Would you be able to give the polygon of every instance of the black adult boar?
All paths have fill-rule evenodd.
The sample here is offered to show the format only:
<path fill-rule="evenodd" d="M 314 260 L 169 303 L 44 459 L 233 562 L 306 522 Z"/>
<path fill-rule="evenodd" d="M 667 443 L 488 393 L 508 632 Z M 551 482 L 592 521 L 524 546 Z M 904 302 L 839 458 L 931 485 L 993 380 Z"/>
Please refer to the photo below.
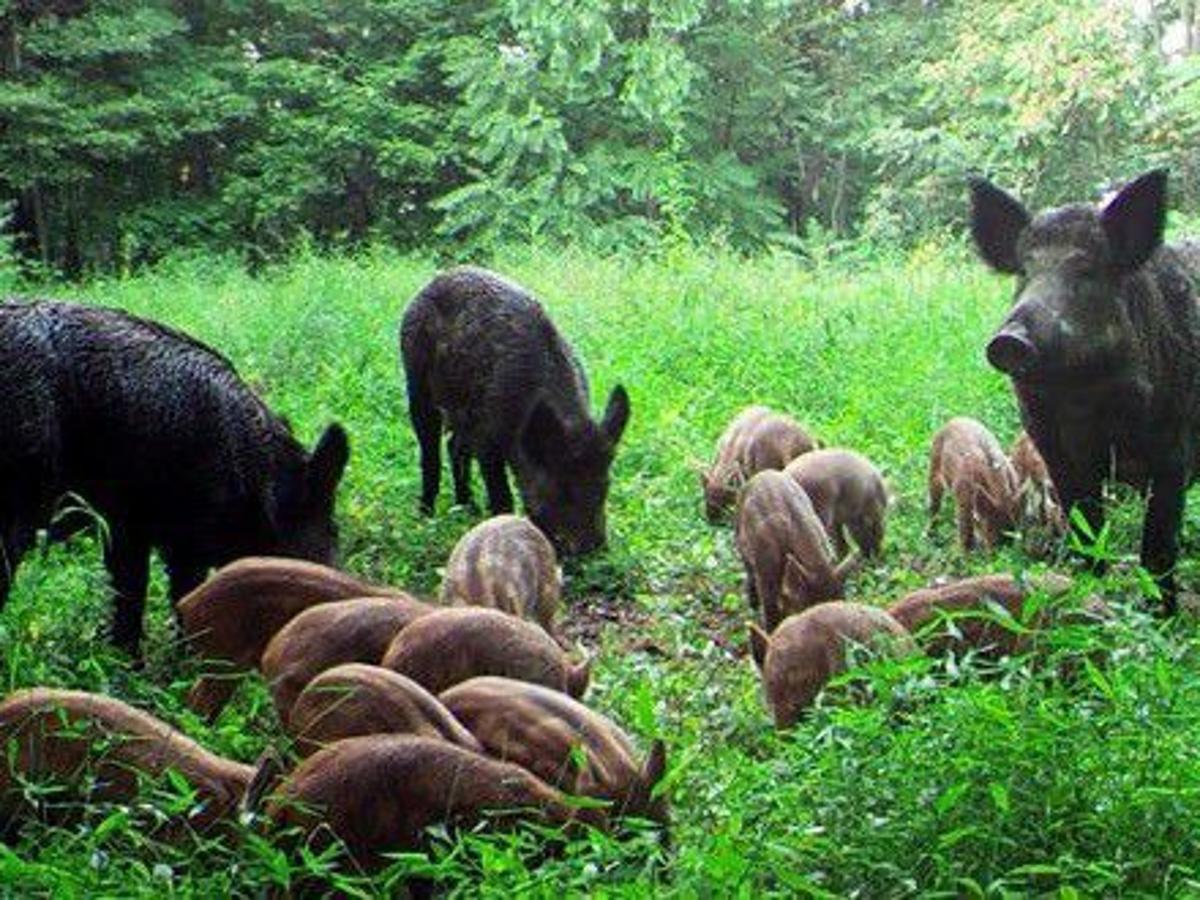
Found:
<path fill-rule="evenodd" d="M 494 273 L 464 266 L 439 274 L 411 301 L 401 323 L 400 340 L 412 421 L 420 446 L 423 483 L 421 509 L 431 511 L 439 490 L 441 432 L 444 423 L 451 433 L 449 449 L 457 503 L 472 505 L 469 474 L 471 456 L 478 458 L 493 515 L 511 512 L 514 506 L 504 466 L 512 468 L 528 517 L 566 554 L 582 554 L 603 545 L 606 531 L 604 511 L 611 462 L 629 416 L 629 398 L 621 385 L 613 389 L 602 422 L 590 419 L 587 378 L 575 354 L 530 293 Z"/>
<path fill-rule="evenodd" d="M 139 652 L 150 550 L 157 546 L 167 567 L 173 601 L 199 585 L 210 568 L 250 554 L 289 555 L 328 563 L 335 552 L 334 494 L 348 457 L 348 441 L 340 425 L 330 425 L 310 457 L 278 418 L 242 382 L 228 361 L 202 344 L 164 326 L 113 310 L 50 301 L 0 302 L 0 385 L 4 395 L 0 438 L 0 606 L 7 595 L 14 569 L 33 541 L 36 529 L 47 523 L 57 499 L 69 491 L 82 497 L 104 517 L 108 526 L 105 560 L 117 596 L 113 641 L 136 656 Z"/>
<path fill-rule="evenodd" d="M 1197 309 L 1197 279 L 1200 275 L 1200 243 L 1162 244 L 1166 207 L 1166 173 L 1158 169 L 1133 180 L 1101 207 L 1074 203 L 1031 217 L 1019 202 L 984 180 L 972 181 L 972 232 L 983 259 L 996 270 L 1019 276 L 1014 308 L 987 347 L 988 362 L 1011 377 L 1025 427 L 1046 462 L 1065 511 L 1076 505 L 1095 529 L 1102 523 L 1101 482 L 1109 475 L 1150 493 L 1142 540 L 1142 562 L 1162 586 L 1168 613 L 1175 610 L 1174 568 L 1185 490 L 1197 473 L 1200 420 L 1200 314 Z"/>

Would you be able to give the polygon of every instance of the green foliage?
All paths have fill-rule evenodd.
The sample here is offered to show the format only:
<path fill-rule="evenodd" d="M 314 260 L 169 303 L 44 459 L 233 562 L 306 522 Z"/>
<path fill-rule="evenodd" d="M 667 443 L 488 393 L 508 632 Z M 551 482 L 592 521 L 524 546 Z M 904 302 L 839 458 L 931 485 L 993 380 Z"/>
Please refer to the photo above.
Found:
<path fill-rule="evenodd" d="M 902 245 L 962 229 L 964 173 L 983 170 L 1040 204 L 1085 197 L 1149 164 L 1171 164 L 1176 192 L 1189 204 L 1200 196 L 1195 41 L 1173 57 L 1165 52 L 1167 33 L 1195 20 L 1194 4 L 1012 1 L 830 3 L 823 0 L 468 0 L 351 0 L 331 6 L 284 0 L 105 0 L 5 5 L 0 14 L 0 196 L 17 201 L 13 225 L 23 257 L 75 276 L 88 269 L 124 270 L 188 247 L 232 251 L 258 264 L 305 246 L 357 246 L 375 239 L 462 257 L 485 255 L 504 245 L 572 243 L 602 251 L 710 244 L 749 253 L 782 246 L 809 252 L 813 234 Z"/>
<path fill-rule="evenodd" d="M 826 260 L 807 268 L 783 253 L 751 262 L 677 246 L 656 261 L 521 249 L 503 254 L 501 268 L 536 291 L 579 351 L 599 400 L 617 380 L 629 387 L 634 414 L 615 463 L 606 553 L 567 568 L 565 624 L 594 626 L 583 638 L 595 660 L 588 702 L 626 727 L 644 749 L 657 736 L 668 742 L 671 845 L 645 827 L 619 837 L 588 835 L 551 854 L 544 833 L 439 832 L 429 856 L 408 855 L 374 880 L 354 873 L 336 853 L 293 852 L 253 830 L 170 846 L 133 824 L 188 802 L 188 791 L 164 779 L 130 810 L 97 803 L 79 825 L 29 827 L 12 850 L 0 847 L 0 895 L 255 896 L 318 878 L 352 896 L 386 896 L 416 872 L 453 896 L 556 894 L 797 896 L 1182 895 L 1200 888 L 1200 771 L 1193 763 L 1200 732 L 1200 645 L 1192 617 L 1164 626 L 1137 609 L 1148 592 L 1130 561 L 1137 546 L 1141 510 L 1123 497 L 1093 549 L 1112 566 L 1103 582 L 1077 572 L 1076 595 L 1100 590 L 1117 611 L 1110 626 L 1056 628 L 1036 659 L 878 662 L 865 669 L 875 700 L 862 708 L 825 702 L 789 735 L 773 732 L 745 646 L 743 578 L 729 530 L 704 523 L 693 465 L 706 461 L 724 424 L 741 406 L 759 401 L 793 413 L 827 443 L 857 447 L 881 465 L 894 495 L 884 556 L 853 578 L 851 598 L 882 605 L 938 576 L 1043 570 L 1018 541 L 991 555 L 961 555 L 948 517 L 928 525 L 923 491 L 929 438 L 953 414 L 975 414 L 1008 443 L 1018 423 L 1008 384 L 985 364 L 980 348 L 1007 304 L 1007 286 L 955 245 L 928 244 L 909 258 Z M 334 417 L 349 427 L 353 454 L 339 498 L 343 564 L 364 577 L 432 593 L 453 543 L 473 522 L 445 499 L 433 519 L 416 514 L 420 476 L 397 367 L 395 328 L 402 307 L 435 271 L 430 261 L 376 250 L 349 262 L 309 255 L 253 278 L 232 262 L 195 256 L 136 278 L 95 281 L 85 293 L 96 301 L 156 316 L 221 348 L 307 443 Z M 104 640 L 110 610 L 95 537 L 43 548 L 25 559 L 0 620 L 0 693 L 38 683 L 104 691 L 155 712 L 217 752 L 248 762 L 282 737 L 262 679 L 248 674 L 232 706 L 210 727 L 185 710 L 182 700 L 201 666 L 178 646 L 160 572 L 151 591 L 145 670 L 134 671 Z M 1194 592 L 1200 569 L 1185 548 L 1179 578 Z M 1200 517 L 1193 502 L 1183 544 L 1194 549 Z"/>

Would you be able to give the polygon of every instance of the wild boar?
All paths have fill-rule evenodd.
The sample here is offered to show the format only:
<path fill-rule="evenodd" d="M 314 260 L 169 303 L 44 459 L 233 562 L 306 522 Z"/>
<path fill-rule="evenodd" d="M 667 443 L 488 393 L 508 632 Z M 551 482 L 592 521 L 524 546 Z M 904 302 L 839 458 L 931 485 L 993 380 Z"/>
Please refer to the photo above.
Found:
<path fill-rule="evenodd" d="M 538 626 L 499 611 L 477 607 L 457 607 L 438 611 L 422 617 L 405 628 L 396 636 L 381 662 L 382 666 L 410 677 L 435 695 L 458 683 L 477 676 L 494 675 L 534 682 L 579 698 L 586 689 L 590 673 L 590 661 L 572 666 L 558 645 Z"/>
<path fill-rule="evenodd" d="M 754 623 L 749 626 L 752 657 L 761 672 L 767 701 L 773 713 L 777 728 L 785 729 L 797 722 L 832 678 L 847 670 L 847 645 L 860 645 L 878 653 L 899 657 L 914 652 L 915 646 L 907 630 L 885 611 L 868 605 L 837 601 L 819 604 L 788 618 L 769 636 Z"/>
<path fill-rule="evenodd" d="M 988 550 L 997 545 L 1005 531 L 1017 527 L 1019 505 L 1016 476 L 1011 464 L 994 435 L 981 423 L 969 417 L 957 417 L 950 420 L 935 436 L 932 442 L 928 483 L 930 522 L 938 515 L 944 492 L 949 491 L 955 497 L 959 540 L 964 553 L 975 549 L 977 537 Z"/>
<path fill-rule="evenodd" d="M 488 754 L 505 761 L 516 763 L 565 793 L 609 801 L 610 816 L 637 816 L 666 824 L 668 816 L 665 796 L 654 796 L 654 790 L 666 771 L 665 747 L 662 741 L 655 741 L 647 758 L 641 763 L 629 737 L 609 719 L 560 692 L 526 682 L 497 677 L 476 677 L 444 691 L 439 698 L 453 716 L 479 740 Z"/>
<path fill-rule="evenodd" d="M 764 625 L 770 632 L 784 618 L 818 602 L 842 596 L 847 575 L 859 563 L 858 553 L 853 553 L 837 564 L 829 537 L 804 489 L 794 480 L 779 470 L 764 470 L 751 477 L 741 496 L 736 519 L 735 544 L 745 566 L 747 595 L 752 608 L 761 607 Z"/>
<path fill-rule="evenodd" d="M 605 504 L 614 454 L 631 412 L 625 388 L 614 387 L 600 423 L 590 418 L 588 382 L 578 358 L 528 291 L 490 271 L 462 266 L 439 274 L 410 303 L 401 322 L 400 342 L 412 421 L 420 447 L 422 478 L 421 509 L 432 512 L 440 481 L 440 443 L 443 424 L 451 431 L 450 454 L 457 504 L 473 505 L 470 486 L 470 458 L 478 459 L 493 515 L 514 511 L 505 466 L 513 470 L 527 515 L 565 555 L 585 554 L 605 544 L 606 537 Z"/>
<path fill-rule="evenodd" d="M 561 577 L 554 548 L 539 529 L 528 520 L 517 516 L 503 515 L 486 520 L 469 531 L 454 547 L 448 562 L 442 584 L 440 596 L 442 605 L 472 605 L 490 607 L 537 622 L 549 633 L 554 633 L 554 620 L 560 600 Z"/>
<path fill-rule="evenodd" d="M 883 541 L 888 500 L 888 493 L 881 473 L 869 459 L 855 451 L 839 448 L 816 449 L 797 457 L 783 471 L 803 488 L 832 541 L 837 558 L 845 557 L 849 549 L 846 538 L 847 531 L 865 557 L 879 556 Z"/>
<path fill-rule="evenodd" d="M 105 562 L 115 592 L 114 643 L 138 658 L 151 549 L 159 549 L 168 573 L 173 602 L 200 584 L 209 569 L 242 556 L 265 553 L 331 562 L 336 548 L 334 495 L 349 455 L 348 439 L 340 425 L 329 426 L 310 455 L 294 438 L 286 422 L 272 413 L 239 377 L 229 361 L 196 340 L 160 324 L 115 310 L 47 300 L 0 302 L 0 380 L 5 386 L 5 411 L 0 436 L 0 605 L 7 596 L 13 573 L 39 529 L 49 523 L 58 498 L 69 492 L 83 498 L 107 523 Z"/>
<path fill-rule="evenodd" d="M 930 655 L 943 656 L 953 652 L 960 655 L 970 650 L 985 658 L 994 659 L 1026 652 L 1037 633 L 1057 621 L 1077 621 L 1098 620 L 1107 617 L 1107 608 L 1099 598 L 1089 598 L 1074 608 L 1064 606 L 1064 595 L 1073 586 L 1069 578 L 1052 574 L 1019 579 L 1009 574 L 996 574 L 960 579 L 911 592 L 888 608 L 889 614 L 913 634 Z M 936 627 L 935 622 L 950 617 L 954 627 Z M 1039 603 L 1028 605 L 1034 594 L 1044 595 Z"/>
<path fill-rule="evenodd" d="M 110 697 L 76 691 L 45 688 L 17 691 L 0 703 L 0 835 L 11 834 L 30 816 L 68 814 L 74 805 L 93 801 L 131 805 L 138 797 L 140 778 L 160 778 L 169 770 L 182 777 L 195 792 L 195 800 L 181 819 L 169 823 L 167 835 L 186 827 L 200 834 L 233 815 L 255 776 L 255 768 L 219 757 L 159 719 Z M 22 785 L 28 780 L 50 782 L 61 788 L 43 807 Z"/>
<path fill-rule="evenodd" d="M 795 458 L 814 449 L 817 444 L 792 417 L 774 412 L 766 407 L 756 405 L 745 408 L 732 420 L 718 441 L 714 463 L 708 470 L 700 472 L 699 476 L 704 496 L 705 514 L 709 523 L 720 523 L 734 506 L 738 492 L 748 479 L 760 471 L 771 469 L 781 470 Z"/>
<path fill-rule="evenodd" d="M 437 698 L 411 679 L 382 667 L 357 663 L 348 663 L 323 671 L 309 682 L 291 707 L 287 730 L 294 737 L 296 751 L 305 757 L 340 739 L 371 734 L 412 734 L 445 740 L 476 752 L 483 752 L 483 748 L 473 735 L 453 716 Z"/>
<path fill-rule="evenodd" d="M 484 821 L 506 827 L 522 820 L 567 827 L 583 824 L 604 827 L 604 817 L 598 809 L 573 809 L 561 794 L 518 765 L 504 763 L 441 740 L 411 735 L 370 735 L 339 740 L 309 757 L 288 777 L 267 806 L 267 819 L 280 828 L 299 827 L 318 851 L 339 838 L 355 863 L 370 872 L 387 864 L 386 854 L 424 849 L 427 829 L 437 825 L 471 827 Z"/>
<path fill-rule="evenodd" d="M 267 645 L 261 657 L 260 670 L 269 687 L 281 723 L 287 723 L 294 703 L 302 690 L 317 674 L 342 663 L 379 663 L 394 638 L 405 626 L 437 608 L 408 596 L 395 596 L 356 598 L 315 605 L 301 612 L 280 629 Z"/>
<path fill-rule="evenodd" d="M 1066 521 L 1061 509 L 1056 491 L 1044 460 L 1038 452 L 1027 432 L 1022 429 L 1014 441 L 1009 456 L 1017 481 L 1022 519 L 1027 522 L 1061 531 L 1066 528 Z"/>
<path fill-rule="evenodd" d="M 1150 494 L 1140 545 L 1142 564 L 1160 583 L 1167 613 L 1176 611 L 1174 569 L 1185 491 L 1197 473 L 1200 448 L 1200 313 L 1197 309 L 1197 281 L 1200 277 L 1200 242 L 1164 245 L 1167 173 L 1157 169 L 1132 180 L 1101 205 L 1074 203 L 1031 216 L 1021 203 L 984 179 L 972 179 L 972 233 L 982 259 L 996 271 L 1019 276 L 1013 308 L 987 346 L 988 363 L 1010 377 L 1024 426 L 1047 465 L 1065 512 L 1077 507 L 1094 534 L 1102 527 L 1102 483 L 1109 476 Z"/>
<path fill-rule="evenodd" d="M 237 681 L 229 677 L 232 672 L 258 669 L 263 652 L 274 635 L 296 615 L 313 605 L 363 596 L 401 595 L 392 589 L 368 583 L 330 567 L 302 561 L 271 557 L 248 557 L 225 566 L 178 603 L 177 612 L 182 631 L 191 649 L 222 666 L 223 673 L 200 677 L 189 694 L 187 705 L 210 720 L 215 719 L 236 689 Z"/>

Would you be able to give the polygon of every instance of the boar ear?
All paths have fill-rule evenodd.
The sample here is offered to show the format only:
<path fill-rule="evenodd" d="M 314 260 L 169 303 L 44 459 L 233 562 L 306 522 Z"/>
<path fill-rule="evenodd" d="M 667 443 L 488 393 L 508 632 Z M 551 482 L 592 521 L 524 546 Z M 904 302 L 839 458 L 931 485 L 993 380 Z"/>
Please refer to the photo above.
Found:
<path fill-rule="evenodd" d="M 549 460 L 561 455 L 566 444 L 566 432 L 561 419 L 549 403 L 544 400 L 539 400 L 532 409 L 526 421 L 521 437 L 521 446 L 524 451 L 534 462 L 544 466 Z"/>
<path fill-rule="evenodd" d="M 656 739 L 653 743 L 649 754 L 643 766 L 642 775 L 643 783 L 648 787 L 652 787 L 658 783 L 666 773 L 666 752 L 664 742 L 660 739 Z"/>
<path fill-rule="evenodd" d="M 286 772 L 286 765 L 281 755 L 273 747 L 269 747 L 258 758 L 255 771 L 239 803 L 240 812 L 244 814 L 254 814 L 258 812 L 267 796 L 273 791 Z"/>
<path fill-rule="evenodd" d="M 971 193 L 971 229 L 973 238 L 981 256 L 986 263 L 998 271 L 1009 274 L 1019 273 L 1021 268 L 1017 253 L 1017 242 L 1020 234 L 1030 221 L 1030 216 L 1021 203 L 983 178 L 973 176 L 969 181 Z"/>
<path fill-rule="evenodd" d="M 600 426 L 612 444 L 618 443 L 628 422 L 630 414 L 630 405 L 628 395 L 623 386 L 617 385 L 611 393 Z"/>
<path fill-rule="evenodd" d="M 1162 242 L 1165 225 L 1167 172 L 1163 169 L 1157 169 L 1142 175 L 1123 187 L 1102 210 L 1101 219 L 1111 250 L 1114 264 L 1122 271 L 1132 271 L 1144 264 Z"/>
<path fill-rule="evenodd" d="M 589 686 L 592 661 L 590 657 L 576 666 L 568 666 L 567 677 L 567 694 L 577 700 L 581 699 Z"/>
<path fill-rule="evenodd" d="M 754 622 L 747 623 L 751 655 L 757 667 L 761 672 L 764 665 L 769 646 L 769 638 L 765 631 Z"/>
<path fill-rule="evenodd" d="M 308 486 L 311 496 L 319 499 L 323 502 L 327 500 L 331 501 L 346 467 L 350 453 L 348 436 L 340 424 L 334 423 L 327 428 L 319 440 L 309 460 L 308 473 Z"/>

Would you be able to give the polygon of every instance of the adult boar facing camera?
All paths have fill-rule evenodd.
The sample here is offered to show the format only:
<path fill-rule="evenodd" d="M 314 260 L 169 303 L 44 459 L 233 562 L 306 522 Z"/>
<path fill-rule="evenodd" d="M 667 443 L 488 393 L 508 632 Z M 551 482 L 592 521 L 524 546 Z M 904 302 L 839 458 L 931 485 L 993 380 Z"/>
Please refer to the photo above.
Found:
<path fill-rule="evenodd" d="M 116 310 L 43 300 L 0 303 L 0 380 L 5 392 L 5 413 L 0 422 L 0 602 L 6 597 L 15 568 L 63 494 L 74 493 L 85 499 L 108 523 L 105 560 L 115 591 L 114 641 L 135 656 L 139 654 L 151 548 L 159 548 L 168 572 L 172 600 L 177 600 L 201 583 L 209 569 L 246 555 L 271 554 L 329 562 L 335 552 L 334 495 L 349 454 L 347 436 L 339 425 L 329 426 L 310 455 L 291 434 L 289 427 L 254 395 L 223 356 L 180 332 Z"/>
<path fill-rule="evenodd" d="M 606 538 L 605 506 L 611 463 L 630 414 L 629 399 L 622 386 L 614 387 L 601 422 L 590 419 L 587 378 L 572 348 L 561 336 L 537 301 L 526 290 L 485 269 L 462 267 L 440 274 L 416 295 L 402 318 L 400 341 L 412 422 L 420 446 L 423 510 L 431 512 L 439 490 L 441 431 L 447 427 L 456 503 L 471 506 L 470 458 L 478 459 L 493 516 L 514 510 L 505 467 L 513 469 L 526 513 L 564 555 L 584 554 L 603 545 Z"/>
<path fill-rule="evenodd" d="M 1159 581 L 1169 613 L 1176 609 L 1173 573 L 1185 491 L 1197 472 L 1200 419 L 1200 314 L 1197 310 L 1197 279 L 1200 275 L 1200 244 L 1162 244 L 1166 213 L 1166 172 L 1157 169 L 1132 180 L 1103 205 L 1069 204 L 1031 216 L 1018 201 L 981 178 L 972 181 L 972 232 L 981 256 L 994 270 L 1019 276 L 1013 310 L 987 345 L 988 362 L 1011 377 L 1025 428 L 1046 463 L 1065 512 L 1077 506 L 1095 531 L 1102 525 L 1101 485 L 1110 475 L 1150 495 L 1142 535 L 1141 562 Z"/>

